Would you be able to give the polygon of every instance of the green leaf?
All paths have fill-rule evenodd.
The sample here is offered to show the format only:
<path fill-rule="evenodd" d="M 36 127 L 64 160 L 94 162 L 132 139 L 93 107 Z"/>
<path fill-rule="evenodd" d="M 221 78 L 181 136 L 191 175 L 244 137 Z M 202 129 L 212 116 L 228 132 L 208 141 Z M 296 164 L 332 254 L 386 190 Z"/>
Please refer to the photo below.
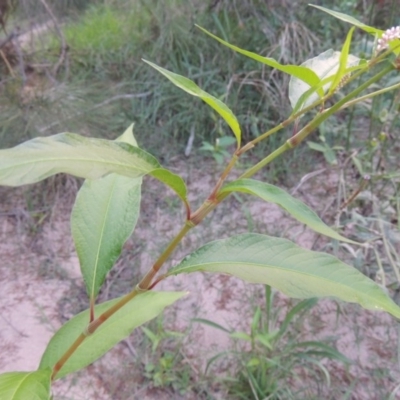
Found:
<path fill-rule="evenodd" d="M 0 185 L 15 186 L 37 182 L 57 173 L 66 173 L 88 179 L 97 179 L 111 173 L 117 173 L 132 178 L 140 177 L 160 167 L 159 163 L 154 157 L 142 150 L 125 143 L 118 143 L 102 139 L 89 138 L 70 133 L 64 133 L 52 136 L 36 138 L 9 149 L 0 150 Z"/>
<path fill-rule="evenodd" d="M 380 37 L 384 31 L 381 30 L 367 25 L 354 18 L 343 13 L 338 12 L 330 10 L 324 7 L 314 5 L 310 4 L 310 6 L 311 6 L 327 13 L 335 17 L 336 18 L 349 23 L 363 30 L 368 33 L 375 35 L 376 33 Z"/>
<path fill-rule="evenodd" d="M 206 319 L 199 318 L 195 318 L 191 319 L 192 322 L 196 322 L 204 324 L 209 326 L 223 331 L 229 333 L 231 333 L 232 332 L 221 325 L 220 325 L 212 321 Z"/>
<path fill-rule="evenodd" d="M 244 332 L 232 332 L 234 333 L 230 333 L 230 337 L 234 339 L 236 339 L 248 341 L 250 342 L 252 340 L 251 336 Z"/>
<path fill-rule="evenodd" d="M 111 174 L 97 180 L 86 180 L 79 191 L 71 215 L 71 230 L 87 292 L 90 299 L 94 301 L 104 281 L 106 275 L 120 255 L 123 245 L 132 233 L 137 222 L 140 211 L 141 188 L 142 178 L 130 178 L 115 174 Z M 133 134 L 133 125 L 131 125 L 117 141 L 126 142 L 137 147 Z"/>
<path fill-rule="evenodd" d="M 187 190 L 186 185 L 184 181 L 180 176 L 175 174 L 168 170 L 163 168 L 157 168 L 149 174 L 172 189 L 185 204 L 187 204 Z"/>
<path fill-rule="evenodd" d="M 68 360 L 56 376 L 56 378 L 60 378 L 85 367 L 94 361 L 99 358 L 120 341 L 131 334 L 134 329 L 155 317 L 162 312 L 164 308 L 170 305 L 185 295 L 185 292 L 158 292 L 148 291 L 134 298 L 114 314 L 107 320 L 91 335 L 87 337 Z M 83 331 L 87 326 L 89 318 L 89 310 L 86 310 L 71 319 L 57 331 L 50 341 L 42 357 L 40 364 L 40 369 L 52 368 L 61 357 Z M 121 299 L 115 299 L 101 304 L 95 307 L 97 316 L 108 309 Z"/>
<path fill-rule="evenodd" d="M 130 144 L 131 146 L 138 147 L 138 145 L 133 133 L 133 130 L 134 124 L 132 123 L 119 138 L 116 139 L 117 142 L 121 142 Z"/>
<path fill-rule="evenodd" d="M 339 61 L 339 67 L 332 83 L 330 87 L 329 92 L 330 94 L 334 92 L 337 87 L 340 83 L 341 80 L 344 76 L 347 65 L 349 53 L 351 42 L 352 36 L 355 28 L 353 26 L 348 33 L 344 44 L 341 51 Z"/>
<path fill-rule="evenodd" d="M 302 93 L 297 102 L 294 108 L 293 107 L 292 115 L 296 113 L 303 108 L 304 104 L 309 97 L 320 89 L 325 87 L 325 85 L 329 84 L 333 81 L 335 76 L 333 75 L 328 77 L 321 80 L 317 85 L 312 87 L 303 93 Z M 362 69 L 368 69 L 368 64 L 365 59 L 361 59 L 358 65 L 346 68 L 344 73 L 345 75 L 350 74 L 355 71 Z M 311 100 L 306 104 L 311 104 L 312 102 Z M 319 96 L 315 97 L 318 98 Z"/>
<path fill-rule="evenodd" d="M 137 221 L 140 212 L 141 178 L 132 179 L 122 176 L 112 174 L 97 180 L 86 180 L 78 193 L 71 216 L 71 228 L 73 238 L 78 255 L 87 292 L 90 299 L 96 298 L 106 275 L 120 255 L 123 245 L 132 233 Z"/>
<path fill-rule="evenodd" d="M 310 86 L 313 86 L 318 84 L 320 80 L 317 74 L 309 68 L 305 66 L 289 65 L 285 65 L 281 64 L 272 58 L 266 57 L 261 56 L 256 53 L 251 52 L 240 48 L 229 43 L 214 35 L 205 29 L 197 25 L 196 26 L 200 29 L 207 34 L 224 45 L 237 52 L 257 61 L 267 65 L 273 68 L 288 74 L 301 80 L 305 82 Z M 322 97 L 322 91 L 321 94 Z"/>
<path fill-rule="evenodd" d="M 322 95 L 321 92 L 316 93 L 314 92 L 307 97 L 307 100 L 302 102 L 302 108 L 308 106 L 320 98 L 331 86 L 331 82 L 334 78 L 339 68 L 341 53 L 330 49 L 315 57 L 305 61 L 302 65 L 307 67 L 315 72 L 318 77 L 322 80 L 331 77 L 331 79 L 327 79 L 322 88 Z M 292 76 L 289 83 L 289 99 L 293 109 L 299 110 L 300 108 L 297 104 L 303 94 L 310 90 L 310 86 L 314 86 L 306 83 L 302 80 Z M 345 70 L 350 67 L 356 66 L 360 63 L 360 59 L 352 55 L 349 54 Z"/>
<path fill-rule="evenodd" d="M 400 318 L 400 309 L 378 285 L 354 268 L 327 254 L 304 249 L 285 239 L 256 234 L 243 234 L 226 239 L 215 241 L 207 244 L 188 256 L 178 265 L 168 272 L 168 276 L 199 271 L 223 273 L 235 276 L 252 283 L 271 285 L 292 298 L 335 297 L 344 301 L 357 303 L 367 309 L 384 310 L 396 317 Z"/>
<path fill-rule="evenodd" d="M 322 145 L 318 143 L 310 141 L 307 141 L 307 143 L 308 147 L 316 151 L 324 153 L 327 149 L 326 145 Z"/>
<path fill-rule="evenodd" d="M 169 71 L 147 60 L 142 60 L 165 76 L 175 85 L 186 92 L 192 95 L 200 98 L 211 107 L 225 120 L 232 130 L 236 138 L 238 144 L 238 148 L 240 147 L 241 139 L 241 130 L 237 119 L 231 110 L 221 101 L 198 87 L 194 82 L 187 78 Z"/>
<path fill-rule="evenodd" d="M 186 185 L 183 179 L 179 176 L 164 168 L 157 168 L 149 174 L 172 189 L 185 204 L 187 204 L 187 190 Z M 137 143 L 133 135 L 133 124 L 132 124 L 117 141 L 125 142 L 133 146 L 137 147 Z"/>
<path fill-rule="evenodd" d="M 301 301 L 292 308 L 288 312 L 285 317 L 280 326 L 278 334 L 280 338 L 281 337 L 285 334 L 291 322 L 294 318 L 298 316 L 301 317 L 301 314 L 307 312 L 313 307 L 317 304 L 318 299 L 314 298 L 310 298 Z"/>
<path fill-rule="evenodd" d="M 1 400 L 46 400 L 50 399 L 51 373 L 51 369 L 38 370 L 40 371 L 18 372 L 13 372 L 5 373 L 0 375 L 0 396 Z"/>
<path fill-rule="evenodd" d="M 266 183 L 250 179 L 241 179 L 225 185 L 219 193 L 244 192 L 259 197 L 264 200 L 278 205 L 287 211 L 292 216 L 300 222 L 303 223 L 315 231 L 331 238 L 355 244 L 357 243 L 344 237 L 325 224 L 318 216 L 318 215 L 307 206 L 299 200 L 293 197 L 288 193 L 279 187 Z"/>

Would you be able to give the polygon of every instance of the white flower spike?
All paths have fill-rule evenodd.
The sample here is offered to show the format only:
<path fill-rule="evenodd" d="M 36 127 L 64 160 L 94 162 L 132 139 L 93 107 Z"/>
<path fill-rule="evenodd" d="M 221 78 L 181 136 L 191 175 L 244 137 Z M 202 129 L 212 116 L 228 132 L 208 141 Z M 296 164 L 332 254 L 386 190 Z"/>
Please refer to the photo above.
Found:
<path fill-rule="evenodd" d="M 377 50 L 378 52 L 388 47 L 388 43 L 396 39 L 400 39 L 400 26 L 396 26 L 389 29 L 384 32 L 382 36 L 378 41 Z"/>

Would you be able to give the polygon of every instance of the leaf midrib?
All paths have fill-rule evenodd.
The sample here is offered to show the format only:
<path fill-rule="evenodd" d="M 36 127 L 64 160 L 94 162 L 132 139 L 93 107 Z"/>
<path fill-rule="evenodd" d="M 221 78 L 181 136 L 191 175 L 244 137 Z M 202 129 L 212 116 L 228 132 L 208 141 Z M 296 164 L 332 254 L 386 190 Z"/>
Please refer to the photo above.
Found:
<path fill-rule="evenodd" d="M 102 223 L 101 232 L 99 236 L 98 246 L 97 247 L 95 264 L 94 271 L 92 279 L 92 284 L 91 295 L 90 293 L 91 298 L 94 296 L 96 276 L 99 262 L 99 256 L 103 241 L 106 222 L 109 209 L 110 209 L 111 199 L 115 190 L 116 185 L 116 181 L 114 178 L 112 186 L 112 189 L 108 198 L 107 204 L 106 211 L 107 212 L 103 213 L 104 217 Z"/>
<path fill-rule="evenodd" d="M 64 161 L 88 162 L 93 163 L 93 162 L 100 163 L 104 165 L 114 165 L 126 167 L 129 169 L 138 170 L 145 172 L 149 172 L 159 167 L 154 166 L 153 168 L 147 170 L 142 168 L 136 167 L 132 168 L 132 164 L 126 163 L 111 162 L 107 161 L 102 161 L 98 159 L 84 159 L 76 158 L 68 157 L 70 158 L 59 157 L 54 158 L 48 158 L 41 160 L 31 161 L 27 162 L 23 162 L 9 166 L 3 167 L 0 166 L 0 172 L 9 169 L 14 169 L 18 167 L 26 166 L 30 164 L 44 163 L 63 160 Z M 139 159 L 147 162 L 143 159 Z"/>
<path fill-rule="evenodd" d="M 186 267 L 182 267 L 182 269 L 177 269 L 171 272 L 169 275 L 172 275 L 176 273 L 186 272 L 185 269 L 199 268 L 203 268 L 207 266 L 214 265 L 235 265 L 241 266 L 239 265 L 245 266 L 249 265 L 250 266 L 255 266 L 263 268 L 268 268 L 278 270 L 283 270 L 289 272 L 294 272 L 294 273 L 308 277 L 316 278 L 330 283 L 334 282 L 334 283 L 354 290 L 354 287 L 344 283 L 333 280 L 329 280 L 325 278 L 318 275 L 308 273 L 294 269 L 286 267 L 281 267 L 251 262 L 237 262 L 226 261 L 222 262 L 211 262 L 199 264 L 192 266 Z M 364 293 L 360 288 L 355 291 Z M 229 271 L 225 273 L 230 274 Z"/>

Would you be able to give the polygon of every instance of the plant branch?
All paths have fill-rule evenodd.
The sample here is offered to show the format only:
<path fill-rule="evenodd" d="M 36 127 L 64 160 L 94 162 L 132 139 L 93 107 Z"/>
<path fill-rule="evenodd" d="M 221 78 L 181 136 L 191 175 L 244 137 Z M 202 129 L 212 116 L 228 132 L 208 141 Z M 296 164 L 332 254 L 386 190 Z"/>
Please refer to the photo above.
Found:
<path fill-rule="evenodd" d="M 164 251 L 153 265 L 152 267 L 146 274 L 139 283 L 138 286 L 141 290 L 147 290 L 150 286 L 153 279 L 160 269 L 164 263 L 175 249 L 187 232 L 195 226 L 190 221 L 186 221 L 185 225 L 184 225 L 180 231 L 170 243 Z"/>
<path fill-rule="evenodd" d="M 181 241 L 183 237 L 219 204 L 230 193 L 225 193 L 218 195 L 218 192 L 229 173 L 235 164 L 239 156 L 259 142 L 295 120 L 300 115 L 308 111 L 308 106 L 299 113 L 293 115 L 279 125 L 243 147 L 236 152 L 222 174 L 207 200 L 201 205 L 197 211 L 192 214 L 180 231 L 170 243 L 151 268 L 134 289 L 96 319 L 90 323 L 83 333 L 82 333 L 54 366 L 52 374 L 52 380 L 54 380 L 56 375 L 71 356 L 88 335 L 92 334 L 110 317 L 132 299 L 139 294 L 155 286 L 164 276 L 157 280 L 152 284 L 153 279 L 165 262 Z M 390 65 L 339 101 L 332 107 L 319 114 L 299 132 L 288 140 L 281 146 L 264 159 L 246 171 L 240 178 L 248 178 L 254 175 L 258 171 L 279 156 L 288 150 L 296 146 L 302 141 L 317 127 L 326 119 L 331 115 L 343 107 L 362 91 L 394 69 L 394 65 Z M 323 103 L 327 96 L 317 101 L 317 104 Z"/>
<path fill-rule="evenodd" d="M 398 89 L 400 88 L 400 83 L 398 83 L 393 85 L 376 91 L 365 95 L 354 99 L 346 103 L 341 109 L 347 108 L 352 106 L 362 101 L 366 100 L 393 90 Z"/>
<path fill-rule="evenodd" d="M 57 374 L 72 355 L 84 340 L 85 340 L 86 336 L 84 333 L 81 333 L 75 341 L 54 366 L 52 371 L 51 380 L 54 381 Z"/>

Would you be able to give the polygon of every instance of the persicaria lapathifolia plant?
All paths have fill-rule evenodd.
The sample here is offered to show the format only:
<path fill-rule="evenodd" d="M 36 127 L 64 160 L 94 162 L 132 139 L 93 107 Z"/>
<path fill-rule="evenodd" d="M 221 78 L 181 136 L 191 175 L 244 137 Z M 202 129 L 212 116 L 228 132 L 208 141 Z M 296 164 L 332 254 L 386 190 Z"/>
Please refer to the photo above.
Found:
<path fill-rule="evenodd" d="M 185 292 L 162 292 L 153 290 L 160 281 L 174 275 L 199 271 L 229 274 L 251 282 L 269 285 L 294 298 L 334 297 L 346 302 L 358 303 L 364 308 L 385 311 L 399 319 L 400 309 L 380 287 L 357 270 L 330 255 L 306 250 L 285 239 L 249 233 L 207 243 L 167 271 L 159 271 L 184 236 L 197 225 L 230 194 L 237 192 L 248 193 L 284 208 L 293 217 L 315 231 L 334 239 L 356 244 L 328 226 L 307 206 L 281 189 L 268 183 L 251 179 L 256 172 L 302 142 L 323 122 L 333 114 L 362 100 L 399 88 L 400 83 L 359 97 L 362 92 L 399 67 L 400 40 L 398 27 L 385 32 L 366 25 L 344 14 L 317 7 L 339 19 L 353 24 L 340 52 L 329 50 L 300 65 L 283 65 L 275 60 L 239 48 L 200 28 L 204 32 L 222 44 L 237 52 L 290 75 L 289 100 L 293 110 L 291 115 L 272 129 L 243 145 L 241 141 L 241 128 L 235 115 L 223 102 L 207 93 L 190 80 L 146 61 L 150 65 L 187 93 L 200 98 L 225 120 L 237 141 L 236 150 L 202 205 L 193 211 L 187 199 L 187 188 L 182 178 L 161 166 L 154 157 L 137 146 L 131 127 L 115 141 L 83 137 L 72 133 L 36 138 L 12 148 L 0 151 L 0 185 L 15 186 L 35 183 L 57 173 L 65 173 L 86 179 L 77 196 L 71 218 L 72 233 L 89 299 L 89 308 L 71 319 L 57 331 L 49 343 L 36 371 L 6 373 L 0 376 L 0 397 L 5 400 L 30 398 L 49 399 L 52 382 L 85 367 L 100 357 L 139 326 L 150 320 L 183 296 Z M 132 233 L 138 218 L 142 179 L 146 174 L 154 177 L 172 189 L 181 200 L 186 210 L 186 218 L 179 232 L 136 286 L 127 295 L 96 305 L 96 298 L 107 274 L 119 256 L 124 243 Z M 225 183 L 238 159 L 273 134 L 293 123 L 299 128 L 285 143 L 247 170 L 237 179 Z M 354 27 L 360 28 L 375 38 L 376 48 L 370 59 L 361 59 L 349 53 Z M 360 82 L 357 88 L 346 90 L 350 83 Z M 310 119 L 302 126 L 302 117 L 307 114 Z M 338 89 L 344 93 L 339 97 L 334 97 Z M 326 109 L 328 99 L 332 105 Z"/>

